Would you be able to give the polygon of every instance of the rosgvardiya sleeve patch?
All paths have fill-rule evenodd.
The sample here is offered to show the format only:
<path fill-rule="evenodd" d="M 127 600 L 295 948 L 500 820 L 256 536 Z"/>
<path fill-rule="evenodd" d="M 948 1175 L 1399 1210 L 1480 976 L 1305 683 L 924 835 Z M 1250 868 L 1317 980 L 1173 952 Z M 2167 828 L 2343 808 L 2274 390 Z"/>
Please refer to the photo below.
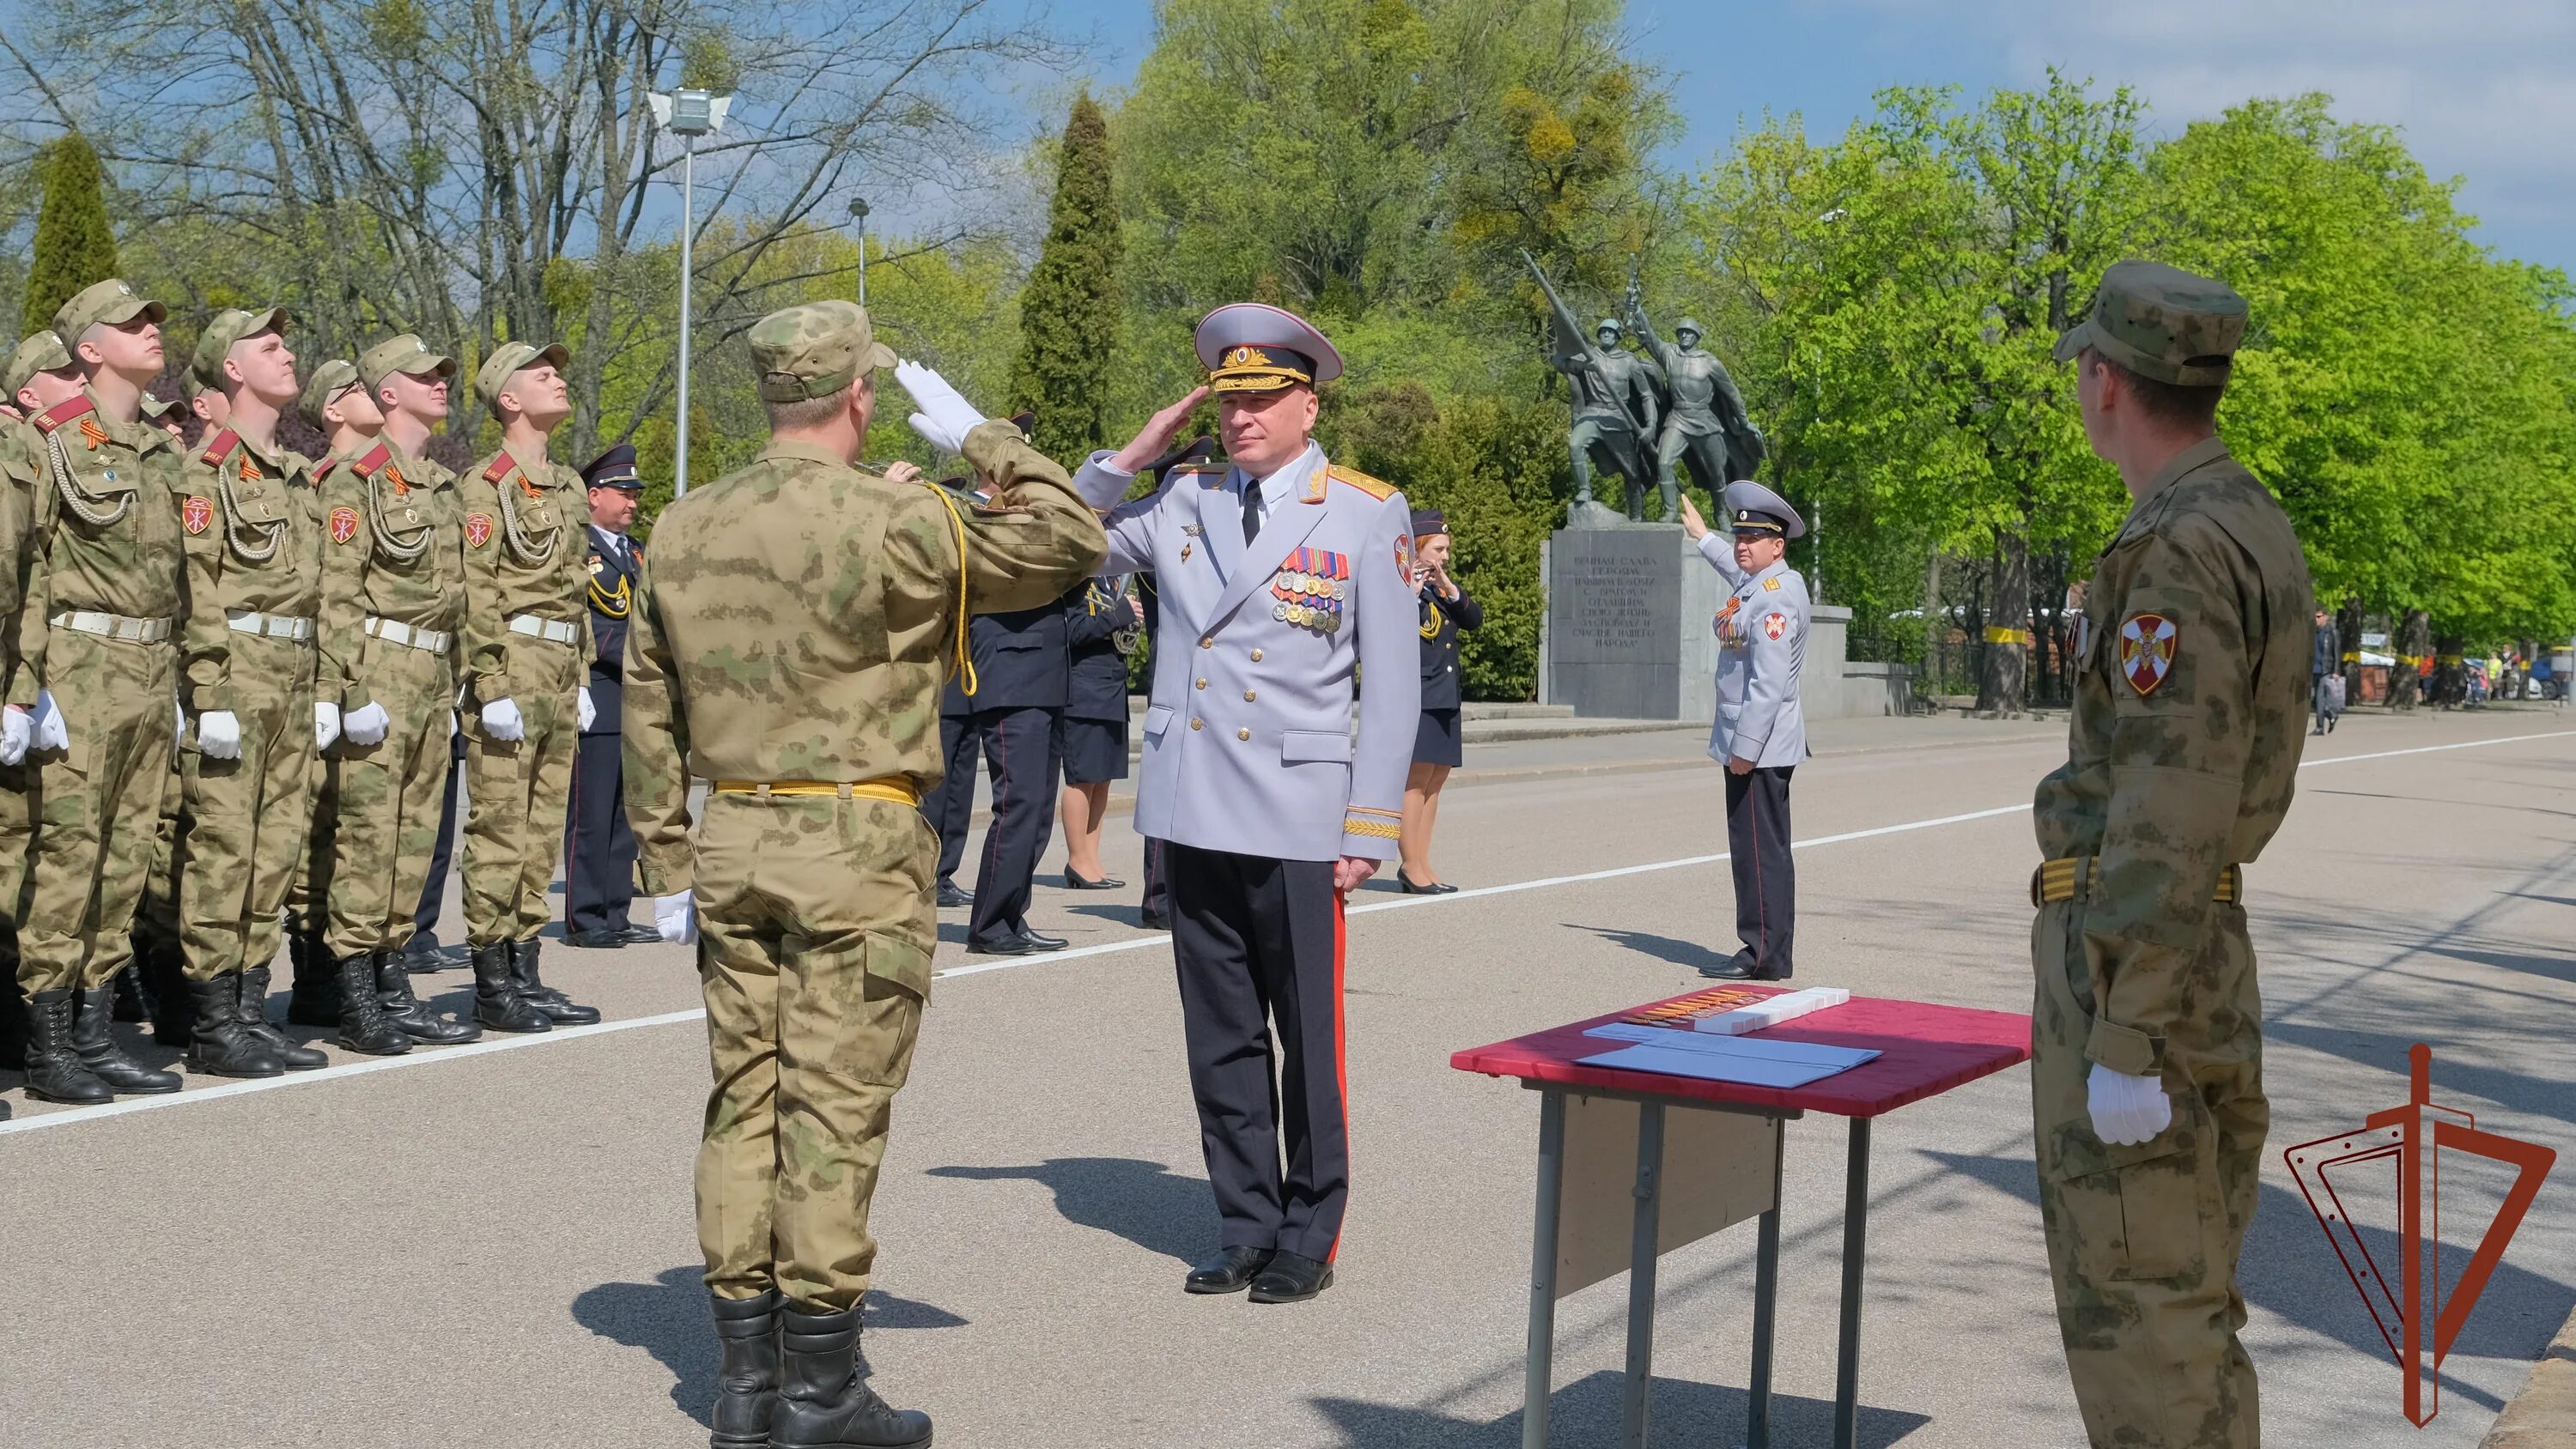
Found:
<path fill-rule="evenodd" d="M 2165 614 L 2143 611 L 2130 613 L 2123 621 L 2116 637 L 2121 674 L 2140 698 L 2150 696 L 2169 679 L 2180 651 L 2177 624 Z"/>

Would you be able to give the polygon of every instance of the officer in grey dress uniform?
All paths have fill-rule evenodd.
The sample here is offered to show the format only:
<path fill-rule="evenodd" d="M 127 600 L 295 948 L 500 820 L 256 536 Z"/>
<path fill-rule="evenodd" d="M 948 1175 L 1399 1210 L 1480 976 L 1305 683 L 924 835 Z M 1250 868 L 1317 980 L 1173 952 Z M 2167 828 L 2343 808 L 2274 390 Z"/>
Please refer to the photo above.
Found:
<path fill-rule="evenodd" d="M 1135 812 L 1139 833 L 1167 842 L 1172 928 L 1192 1085 L 1222 1228 L 1220 1252 L 1187 1275 L 1189 1292 L 1251 1291 L 1256 1303 L 1308 1299 L 1330 1285 L 1349 1187 L 1342 1023 L 1342 897 L 1395 853 L 1420 700 L 1409 507 L 1393 486 L 1329 463 L 1312 441 L 1316 386 L 1342 371 L 1333 346 L 1301 318 L 1264 304 L 1232 304 L 1208 315 L 1195 337 L 1210 383 L 1157 414 L 1123 451 L 1093 455 L 1075 485 L 1106 517 L 1110 572 L 1152 570 L 1159 586 L 1160 625 Z M 1160 453 L 1210 390 L 1217 394 L 1227 464 L 1174 467 L 1153 495 L 1120 505 L 1135 470 Z M 1355 666 L 1366 678 L 1352 732 Z"/>
<path fill-rule="evenodd" d="M 1734 588 L 1712 621 L 1720 643 L 1711 756 L 1725 765 L 1728 829 L 1741 949 L 1722 966 L 1703 968 L 1703 974 L 1726 979 L 1784 980 L 1792 976 L 1795 896 L 1789 802 L 1790 775 L 1808 753 L 1798 686 L 1811 606 L 1805 580 L 1785 564 L 1785 541 L 1804 535 L 1804 522 L 1786 500 L 1757 482 L 1739 481 L 1726 486 L 1722 499 L 1732 536 L 1709 529 L 1684 495 L 1684 525 L 1702 555 Z"/>

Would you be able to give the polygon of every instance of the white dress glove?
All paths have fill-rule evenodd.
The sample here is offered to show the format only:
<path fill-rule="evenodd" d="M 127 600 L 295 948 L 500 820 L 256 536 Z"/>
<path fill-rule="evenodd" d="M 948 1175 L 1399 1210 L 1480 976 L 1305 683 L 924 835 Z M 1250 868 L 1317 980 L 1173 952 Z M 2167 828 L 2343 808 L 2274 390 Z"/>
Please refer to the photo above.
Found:
<path fill-rule="evenodd" d="M 653 906 L 656 928 L 663 941 L 676 944 L 692 944 L 698 937 L 692 890 L 654 898 Z"/>
<path fill-rule="evenodd" d="M 33 741 L 35 723 L 30 713 L 23 708 L 10 707 L 0 713 L 0 765 L 15 766 L 22 762 Z"/>
<path fill-rule="evenodd" d="M 961 453 L 965 435 L 988 418 L 965 399 L 931 367 L 907 361 L 899 362 L 895 370 L 897 381 L 912 398 L 918 410 L 908 419 L 915 432 L 942 451 L 951 454 Z"/>
<path fill-rule="evenodd" d="M 523 739 L 524 725 L 520 712 L 512 699 L 505 698 L 486 703 L 481 710 L 481 719 L 485 731 L 492 739 L 503 742 L 514 742 Z"/>
<path fill-rule="evenodd" d="M 174 740 L 185 738 L 187 729 L 184 709 L 174 697 Z"/>
<path fill-rule="evenodd" d="M 596 718 L 596 710 L 590 689 L 584 685 L 577 690 L 577 727 L 584 731 L 589 730 Z"/>
<path fill-rule="evenodd" d="M 371 746 L 381 743 L 389 729 L 389 715 L 380 703 L 371 700 L 368 704 L 347 714 L 341 721 L 342 732 L 350 743 L 362 746 Z"/>
<path fill-rule="evenodd" d="M 38 750 L 57 749 L 68 749 L 68 733 L 61 713 L 49 690 L 40 691 L 34 711 L 33 722 L 35 733 L 33 747 Z"/>
<path fill-rule="evenodd" d="M 236 715 L 229 711 L 207 711 L 200 714 L 198 724 L 198 744 L 200 753 L 205 757 L 220 760 L 236 760 L 240 757 L 241 741 L 239 722 Z"/>
<path fill-rule="evenodd" d="M 342 732 L 341 710 L 336 703 L 315 701 L 314 709 L 315 746 L 317 753 L 329 749 L 339 738 Z"/>
<path fill-rule="evenodd" d="M 2106 1144 L 2123 1146 L 2144 1143 L 2158 1135 L 2171 1124 L 2172 1106 L 2157 1077 L 2127 1075 L 2095 1062 L 2088 1077 L 2089 1110 L 2096 1135 Z"/>

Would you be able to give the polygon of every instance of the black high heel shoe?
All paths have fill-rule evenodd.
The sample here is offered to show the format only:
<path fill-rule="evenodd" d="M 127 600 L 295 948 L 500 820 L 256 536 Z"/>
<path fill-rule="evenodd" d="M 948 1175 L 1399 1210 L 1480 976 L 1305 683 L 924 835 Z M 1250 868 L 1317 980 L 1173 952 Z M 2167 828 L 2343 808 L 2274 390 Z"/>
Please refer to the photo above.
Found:
<path fill-rule="evenodd" d="M 1416 885 L 1400 866 L 1397 874 L 1402 893 L 1426 895 L 1443 895 L 1457 892 L 1459 888 L 1448 883 L 1436 883 L 1425 885 Z"/>

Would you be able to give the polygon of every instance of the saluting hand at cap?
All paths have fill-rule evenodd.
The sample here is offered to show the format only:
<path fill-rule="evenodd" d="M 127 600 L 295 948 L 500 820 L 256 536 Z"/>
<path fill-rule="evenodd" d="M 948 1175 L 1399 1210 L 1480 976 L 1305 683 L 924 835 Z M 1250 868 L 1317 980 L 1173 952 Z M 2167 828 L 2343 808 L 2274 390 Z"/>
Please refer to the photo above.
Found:
<path fill-rule="evenodd" d="M 1687 538 L 1695 543 L 1711 531 L 1688 494 L 1684 492 L 1678 495 L 1682 517 L 1682 524 Z"/>
<path fill-rule="evenodd" d="M 1193 412 L 1210 394 L 1210 388 L 1201 384 L 1182 399 L 1156 412 L 1130 443 L 1111 460 L 1109 466 L 1121 473 L 1133 474 L 1145 464 L 1166 452 L 1171 441 Z"/>

